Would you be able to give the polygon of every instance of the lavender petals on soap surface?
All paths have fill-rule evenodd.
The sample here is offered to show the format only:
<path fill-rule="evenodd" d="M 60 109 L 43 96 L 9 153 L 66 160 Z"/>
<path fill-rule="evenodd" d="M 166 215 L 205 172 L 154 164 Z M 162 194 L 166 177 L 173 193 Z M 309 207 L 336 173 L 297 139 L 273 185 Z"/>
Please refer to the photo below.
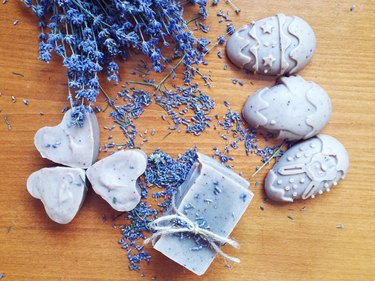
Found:
<path fill-rule="evenodd" d="M 349 156 L 343 145 L 337 140 L 331 136 L 319 134 L 315 137 L 297 144 L 288 150 L 284 154 L 269 172 L 265 180 L 265 190 L 268 197 L 275 201 L 288 202 L 292 202 L 297 199 L 304 199 L 313 198 L 318 194 L 322 194 L 330 191 L 331 187 L 337 185 L 339 181 L 346 176 L 349 166 Z"/>
<path fill-rule="evenodd" d="M 185 181 L 179 188 L 176 197 L 175 206 L 178 211 L 183 213 L 187 218 L 203 229 L 207 230 L 227 239 L 250 203 L 254 194 L 248 189 L 249 183 L 237 174 L 211 158 L 198 153 L 198 162 L 194 164 Z M 180 233 L 175 235 L 171 234 L 161 236 L 154 244 L 154 248 L 181 265 L 198 275 L 204 274 L 218 253 L 209 244 L 208 242 L 199 235 L 194 235 L 194 233 Z M 166 216 L 172 212 L 170 211 L 165 214 Z"/>
<path fill-rule="evenodd" d="M 316 38 L 313 29 L 302 19 L 296 16 L 285 16 L 283 13 L 278 15 L 262 19 L 254 22 L 241 28 L 232 35 L 228 41 L 226 47 L 227 54 L 232 63 L 239 67 L 259 74 L 279 76 L 296 73 L 305 67 L 311 59 L 316 49 Z"/>
<path fill-rule="evenodd" d="M 137 180 L 145 171 L 147 164 L 147 156 L 143 151 L 136 149 L 117 152 L 97 162 L 87 170 L 87 176 L 95 192 L 111 205 L 112 208 L 118 211 L 129 211 L 135 208 L 140 201 L 141 195 L 137 185 Z"/>
<path fill-rule="evenodd" d="M 45 210 L 48 216 L 54 221 L 61 224 L 66 224 L 73 220 L 80 208 L 84 200 L 87 189 L 85 183 L 85 171 L 79 168 L 59 167 L 55 167 L 51 168 L 44 168 L 33 173 L 29 177 L 27 181 L 27 191 L 35 198 L 41 200 L 44 205 Z"/>
<path fill-rule="evenodd" d="M 81 168 L 85 169 L 91 166 L 97 159 L 99 151 L 99 127 L 97 119 L 94 113 L 87 113 L 86 119 L 83 125 L 81 126 L 71 124 L 71 120 L 72 108 L 65 113 L 61 123 L 53 127 L 44 127 L 38 130 L 35 136 L 34 141 L 35 146 L 43 158 L 46 158 L 56 163 L 72 167 Z"/>
<path fill-rule="evenodd" d="M 242 114 L 246 122 L 253 128 L 261 128 L 279 139 L 297 140 L 310 138 L 316 135 L 325 127 L 329 120 L 332 112 L 332 107 L 330 99 L 327 93 L 317 84 L 310 81 L 306 81 L 300 76 L 292 76 L 290 77 L 282 77 L 277 85 L 270 88 L 266 87 L 249 96 L 242 110 Z"/>

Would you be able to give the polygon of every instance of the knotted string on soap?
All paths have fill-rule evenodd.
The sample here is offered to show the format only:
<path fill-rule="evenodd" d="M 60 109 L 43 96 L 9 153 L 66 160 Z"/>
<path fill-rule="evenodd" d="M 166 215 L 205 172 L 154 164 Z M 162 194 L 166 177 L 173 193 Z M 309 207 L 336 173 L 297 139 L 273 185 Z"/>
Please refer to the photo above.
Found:
<path fill-rule="evenodd" d="M 216 234 L 206 229 L 201 228 L 197 223 L 191 220 L 176 208 L 174 202 L 174 197 L 172 197 L 171 207 L 174 214 L 164 216 L 157 219 L 149 223 L 149 227 L 156 232 L 151 236 L 149 238 L 145 239 L 144 244 L 148 244 L 151 242 L 153 246 L 157 239 L 165 235 L 188 232 L 199 236 L 206 241 L 215 252 L 219 254 L 225 258 L 234 262 L 239 263 L 240 259 L 230 256 L 222 251 L 218 245 L 219 244 L 228 244 L 235 248 L 239 248 L 239 244 L 235 241 L 229 238 L 223 237 Z M 180 220 L 188 226 L 180 226 L 172 225 L 171 221 L 176 219 Z"/>

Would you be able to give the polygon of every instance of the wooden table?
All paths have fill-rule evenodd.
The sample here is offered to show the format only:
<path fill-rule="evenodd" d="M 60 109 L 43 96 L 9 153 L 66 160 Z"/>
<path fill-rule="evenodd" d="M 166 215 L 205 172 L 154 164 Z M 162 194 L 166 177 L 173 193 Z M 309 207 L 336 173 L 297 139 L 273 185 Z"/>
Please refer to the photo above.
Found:
<path fill-rule="evenodd" d="M 350 155 L 351 165 L 348 177 L 329 193 L 315 199 L 288 205 L 265 204 L 262 181 L 269 167 L 250 180 L 255 197 L 250 207 L 232 234 L 241 245 L 241 250 L 225 249 L 231 254 L 239 257 L 243 262 L 230 268 L 224 267 L 224 260 L 218 257 L 206 274 L 199 278 L 151 249 L 152 261 L 148 266 L 143 264 L 141 272 L 129 271 L 126 254 L 116 242 L 121 236 L 119 230 L 112 227 L 110 220 L 103 224 L 101 214 L 110 215 L 112 211 L 106 203 L 90 190 L 82 210 L 70 225 L 57 225 L 48 219 L 40 202 L 32 198 L 26 191 L 25 182 L 31 172 L 52 164 L 40 157 L 33 144 L 34 133 L 42 126 L 57 124 L 61 118 L 60 110 L 66 105 L 66 81 L 63 67 L 58 59 L 47 65 L 37 60 L 38 32 L 35 19 L 19 0 L 0 6 L 0 107 L 1 111 L 0 134 L 0 272 L 5 274 L 4 280 L 14 281 L 71 280 L 149 280 L 155 275 L 158 280 L 242 280 L 375 280 L 375 172 L 375 124 L 375 2 L 371 0 L 358 1 L 336 0 L 326 1 L 298 0 L 261 1 L 237 0 L 237 4 L 242 10 L 238 16 L 224 3 L 209 9 L 211 30 L 206 37 L 214 39 L 225 31 L 225 23 L 218 24 L 217 9 L 229 10 L 236 27 L 279 12 L 298 15 L 310 22 L 317 34 L 317 52 L 311 63 L 300 75 L 322 85 L 330 95 L 333 105 L 333 115 L 324 132 L 337 138 L 344 144 Z M 219 60 L 215 50 L 208 57 L 209 65 L 200 70 L 212 76 L 212 88 L 201 87 L 217 100 L 216 114 L 223 115 L 226 111 L 222 101 L 228 100 L 235 111 L 240 111 L 247 96 L 262 87 L 273 85 L 273 80 L 266 81 L 238 70 L 225 59 Z M 217 131 L 210 130 L 201 137 L 174 132 L 166 138 L 168 123 L 159 119 L 164 110 L 153 104 L 137 122 L 139 130 L 155 128 L 157 132 L 143 148 L 148 154 L 158 147 L 175 156 L 196 144 L 202 153 L 211 154 L 213 146 L 225 146 Z M 246 156 L 243 149 L 233 151 L 235 170 L 243 172 L 248 180 L 261 159 L 256 156 Z M 130 73 L 136 62 L 132 60 L 121 74 L 123 83 L 131 78 Z M 98 114 L 101 128 L 114 124 L 106 114 Z M 119 89 L 106 83 L 105 88 L 113 97 Z M 121 131 L 112 131 L 116 143 L 123 140 Z M 245 82 L 243 87 L 232 84 L 232 77 Z M 102 130 L 101 142 L 107 141 L 108 133 Z M 6 115 L 13 129 L 9 130 L 3 119 Z M 23 105 L 23 99 L 29 99 L 29 106 Z M 223 70 L 223 64 L 228 63 L 230 68 Z M 11 100 L 12 95 L 18 99 L 14 104 Z M 97 104 L 104 106 L 103 97 Z M 357 7 L 351 12 L 353 3 Z M 344 229 L 337 228 L 340 223 Z M 13 24 L 19 18 L 19 24 Z"/>

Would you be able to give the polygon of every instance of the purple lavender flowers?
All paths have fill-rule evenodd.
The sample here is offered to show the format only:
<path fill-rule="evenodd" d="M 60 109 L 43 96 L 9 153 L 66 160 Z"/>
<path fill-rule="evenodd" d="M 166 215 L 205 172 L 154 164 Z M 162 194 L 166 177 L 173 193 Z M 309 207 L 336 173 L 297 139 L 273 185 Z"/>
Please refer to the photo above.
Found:
<path fill-rule="evenodd" d="M 163 55 L 163 48 L 171 48 L 173 58 L 182 57 L 186 69 L 195 64 L 200 64 L 203 56 L 198 49 L 204 47 L 205 41 L 198 42 L 187 27 L 187 24 L 183 17 L 183 3 L 173 0 L 80 0 L 23 0 L 26 6 L 30 7 L 39 20 L 38 25 L 41 29 L 39 51 L 39 59 L 48 63 L 52 58 L 54 53 L 63 58 L 63 63 L 66 68 L 68 83 L 68 99 L 71 106 L 77 106 L 73 116 L 73 123 L 81 125 L 86 111 L 90 110 L 98 95 L 100 86 L 98 76 L 100 72 L 105 71 L 109 80 L 118 83 L 119 65 L 115 62 L 119 59 L 126 60 L 131 52 L 140 52 L 148 56 L 152 64 L 152 69 L 157 72 L 163 72 L 165 65 L 173 59 Z M 201 17 L 206 18 L 206 0 L 192 0 L 187 2 L 199 5 L 199 13 Z"/>

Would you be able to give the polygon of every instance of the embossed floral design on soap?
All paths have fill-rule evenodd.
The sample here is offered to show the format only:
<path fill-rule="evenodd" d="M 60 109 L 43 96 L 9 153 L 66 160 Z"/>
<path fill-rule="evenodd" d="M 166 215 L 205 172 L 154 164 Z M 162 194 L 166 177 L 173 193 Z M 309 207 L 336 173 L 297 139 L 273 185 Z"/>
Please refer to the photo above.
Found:
<path fill-rule="evenodd" d="M 236 66 L 264 75 L 273 75 L 278 76 L 296 73 L 305 67 L 311 59 L 316 49 L 316 38 L 313 30 L 309 24 L 299 17 L 295 16 L 285 16 L 283 13 L 278 15 L 262 19 L 254 22 L 241 28 L 232 35 L 228 41 L 226 47 L 226 51 L 229 58 Z"/>

